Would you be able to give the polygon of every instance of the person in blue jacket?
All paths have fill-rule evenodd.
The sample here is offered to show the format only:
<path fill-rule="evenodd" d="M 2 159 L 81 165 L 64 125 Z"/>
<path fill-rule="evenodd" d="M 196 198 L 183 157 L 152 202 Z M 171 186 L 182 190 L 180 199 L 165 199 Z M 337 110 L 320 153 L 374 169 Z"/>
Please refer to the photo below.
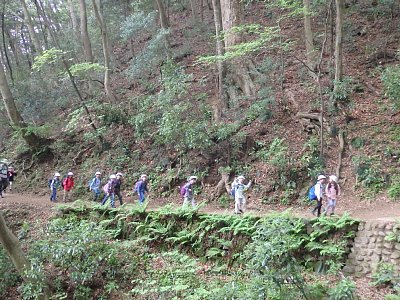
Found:
<path fill-rule="evenodd" d="M 136 182 L 134 190 L 134 193 L 137 193 L 139 202 L 139 204 L 143 204 L 145 201 L 145 194 L 148 193 L 147 179 L 147 175 L 143 174 L 140 177 L 139 181 Z"/>
<path fill-rule="evenodd" d="M 101 193 L 101 174 L 100 172 L 96 172 L 95 175 L 95 177 L 90 180 L 89 185 L 89 190 L 94 193 L 94 197 L 93 201 L 97 201 Z"/>

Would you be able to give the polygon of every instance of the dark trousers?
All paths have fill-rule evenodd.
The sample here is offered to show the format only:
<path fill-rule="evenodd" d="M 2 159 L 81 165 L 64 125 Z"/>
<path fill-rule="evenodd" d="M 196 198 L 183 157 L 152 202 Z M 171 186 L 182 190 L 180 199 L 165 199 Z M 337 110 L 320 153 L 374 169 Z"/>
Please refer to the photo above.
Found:
<path fill-rule="evenodd" d="M 316 203 L 317 201 L 317 206 L 313 209 L 313 213 L 314 215 L 316 211 L 317 212 L 317 216 L 319 217 L 321 213 L 322 203 L 322 199 L 318 200 L 317 198 Z"/>
<path fill-rule="evenodd" d="M 117 196 L 121 206 L 123 204 L 121 191 L 116 191 L 115 194 L 116 198 Z"/>

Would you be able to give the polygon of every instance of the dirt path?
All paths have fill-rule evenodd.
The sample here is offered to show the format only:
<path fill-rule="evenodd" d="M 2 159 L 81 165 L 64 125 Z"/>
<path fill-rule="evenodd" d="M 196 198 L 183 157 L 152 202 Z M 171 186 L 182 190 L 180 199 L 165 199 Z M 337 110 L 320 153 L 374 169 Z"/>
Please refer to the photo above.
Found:
<path fill-rule="evenodd" d="M 400 220 L 400 203 L 387 201 L 383 199 L 379 199 L 371 203 L 365 201 L 363 202 L 358 201 L 351 205 L 347 203 L 338 204 L 337 213 L 340 215 L 347 211 L 353 217 L 365 220 Z M 18 208 L 20 209 L 25 207 L 32 212 L 34 220 L 42 217 L 47 218 L 55 212 L 54 208 L 60 204 L 51 202 L 47 196 L 36 195 L 16 193 L 6 193 L 4 198 L 0 198 L 0 209 L 13 209 Z M 258 215 L 262 215 L 273 212 L 283 211 L 289 207 L 271 206 L 266 205 L 261 208 L 257 207 L 250 201 L 248 205 L 247 213 Z M 204 212 L 222 214 L 233 214 L 233 207 L 225 208 L 218 207 L 214 205 L 206 205 L 200 210 Z M 301 206 L 292 206 L 291 208 L 294 214 L 305 217 L 312 217 L 310 211 L 311 207 Z M 150 201 L 149 208 L 155 208 L 160 205 L 154 205 L 155 201 Z M 133 206 L 134 200 L 128 198 L 128 204 Z M 176 203 L 176 208 L 180 205 Z"/>

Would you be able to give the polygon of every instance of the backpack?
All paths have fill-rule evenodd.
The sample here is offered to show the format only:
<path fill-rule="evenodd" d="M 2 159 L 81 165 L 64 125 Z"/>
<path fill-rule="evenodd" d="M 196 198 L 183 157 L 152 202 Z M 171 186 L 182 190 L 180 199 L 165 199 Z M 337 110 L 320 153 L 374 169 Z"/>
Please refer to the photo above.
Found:
<path fill-rule="evenodd" d="M 52 187 L 51 186 L 53 179 L 51 178 L 52 179 L 48 179 L 48 187 Z"/>
<path fill-rule="evenodd" d="M 133 193 L 138 193 L 139 191 L 139 187 L 141 183 L 141 180 L 138 180 L 135 184 L 133 191 Z"/>
<path fill-rule="evenodd" d="M 180 193 L 181 197 L 184 197 L 186 193 L 187 188 L 187 184 L 186 183 L 184 184 L 180 187 Z"/>
<path fill-rule="evenodd" d="M 237 185 L 232 185 L 231 188 L 229 195 L 233 198 L 235 198 L 235 194 Z"/>
<path fill-rule="evenodd" d="M 308 197 L 310 201 L 318 200 L 317 199 L 317 197 L 315 193 L 315 188 L 316 184 L 314 184 L 310 189 L 308 193 Z"/>
<path fill-rule="evenodd" d="M 103 187 L 104 194 L 105 192 L 107 194 L 109 191 L 109 185 L 110 185 L 108 181 Z"/>

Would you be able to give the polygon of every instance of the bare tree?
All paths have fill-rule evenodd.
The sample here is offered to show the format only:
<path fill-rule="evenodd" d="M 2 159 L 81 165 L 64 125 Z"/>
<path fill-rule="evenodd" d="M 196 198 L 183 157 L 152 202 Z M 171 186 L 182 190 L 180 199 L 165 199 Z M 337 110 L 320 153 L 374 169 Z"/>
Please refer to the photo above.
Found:
<path fill-rule="evenodd" d="M 46 140 L 37 136 L 36 134 L 29 130 L 27 130 L 27 126 L 17 108 L 15 104 L 14 98 L 11 91 L 7 81 L 6 75 L 3 68 L 4 64 L 0 56 L 0 90 L 9 120 L 15 131 L 16 130 L 20 130 L 23 138 L 26 141 L 30 148 L 35 149 L 39 148 L 45 145 Z"/>
<path fill-rule="evenodd" d="M 42 48 L 38 37 L 33 24 L 31 16 L 26 3 L 25 0 L 20 0 L 23 10 L 24 15 L 24 19 L 29 32 L 30 37 L 34 46 L 35 50 L 34 52 L 38 53 L 39 55 L 42 51 Z"/>
<path fill-rule="evenodd" d="M 343 74 L 343 62 L 342 64 L 343 56 L 343 49 L 342 45 L 343 33 L 343 20 L 344 4 L 344 0 L 337 0 L 335 1 L 336 5 L 336 30 L 335 53 L 335 89 L 337 88 L 337 84 L 342 80 Z"/>
<path fill-rule="evenodd" d="M 7 253 L 10 257 L 15 267 L 20 275 L 25 281 L 29 281 L 35 283 L 35 279 L 27 278 L 25 272 L 31 268 L 31 265 L 21 248 L 18 238 L 14 235 L 8 227 L 4 219 L 3 215 L 0 210 L 0 242 Z M 49 299 L 50 295 L 49 288 L 45 285 L 43 293 L 40 297 L 40 299 Z"/>
<path fill-rule="evenodd" d="M 80 8 L 80 23 L 81 37 L 84 51 L 85 57 L 88 62 L 93 62 L 94 60 L 91 43 L 88 32 L 87 21 L 87 14 L 86 1 L 84 0 L 79 0 Z"/>
<path fill-rule="evenodd" d="M 214 109 L 214 122 L 219 123 L 221 119 L 222 114 L 222 110 L 228 107 L 227 101 L 223 87 L 226 73 L 225 64 L 222 60 L 217 60 L 218 78 L 217 86 L 218 90 L 218 100 L 216 104 L 215 102 Z M 220 0 L 212 0 L 212 3 L 214 15 L 214 20 L 216 36 L 216 51 L 218 56 L 224 56 L 224 44 L 222 36 L 222 20 L 221 11 Z"/>
<path fill-rule="evenodd" d="M 68 7 L 71 23 L 71 27 L 73 31 L 76 35 L 78 37 L 79 35 L 79 31 L 77 17 L 75 12 L 74 1 L 72 0 L 68 0 L 67 5 L 68 3 Z"/>
<path fill-rule="evenodd" d="M 304 30 L 305 36 L 306 54 L 308 67 L 312 70 L 314 70 L 316 66 L 316 62 L 315 51 L 313 41 L 313 34 L 311 24 L 310 0 L 303 0 L 304 16 Z M 311 71 L 310 74 L 314 75 Z"/>
<path fill-rule="evenodd" d="M 110 84 L 110 77 L 111 69 L 110 64 L 109 41 L 107 31 L 106 23 L 100 10 L 96 0 L 92 0 L 92 2 L 96 18 L 101 31 L 101 35 L 103 51 L 105 71 L 104 74 L 104 86 L 105 92 L 110 102 L 116 103 L 117 99 L 112 90 Z"/>

